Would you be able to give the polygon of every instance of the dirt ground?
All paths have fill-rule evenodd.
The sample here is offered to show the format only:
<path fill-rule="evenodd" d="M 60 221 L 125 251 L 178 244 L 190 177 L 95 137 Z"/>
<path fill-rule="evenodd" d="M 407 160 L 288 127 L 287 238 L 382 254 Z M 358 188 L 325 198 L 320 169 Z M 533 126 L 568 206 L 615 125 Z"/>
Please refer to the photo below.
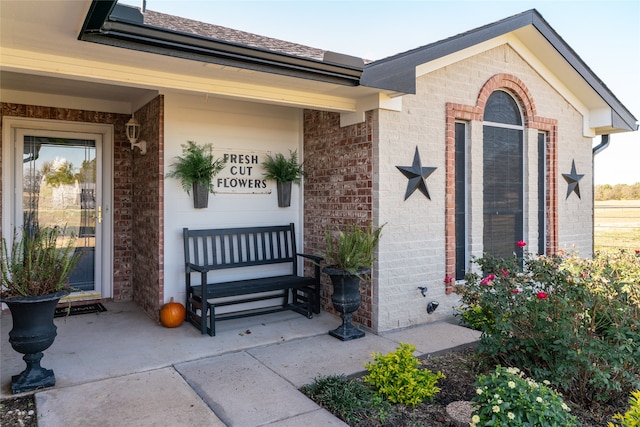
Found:
<path fill-rule="evenodd" d="M 33 394 L 12 398 L 4 399 L 0 401 L 0 426 L 5 427 L 37 427 L 37 414 L 35 402 Z"/>
<path fill-rule="evenodd" d="M 432 403 L 424 403 L 414 408 L 401 405 L 395 405 L 395 412 L 388 417 L 383 425 L 376 420 L 364 420 L 352 427 L 451 427 L 460 426 L 446 413 L 446 406 L 450 403 L 456 401 L 470 401 L 475 395 L 474 385 L 476 374 L 482 371 L 480 364 L 474 354 L 474 349 L 469 348 L 461 351 L 457 351 L 431 358 L 422 359 L 423 365 L 434 372 L 440 371 L 447 377 L 438 381 L 441 391 L 436 395 Z M 593 405 L 589 408 L 583 408 L 566 401 L 583 427 L 605 427 L 615 412 L 623 412 L 628 408 L 620 407 Z"/>

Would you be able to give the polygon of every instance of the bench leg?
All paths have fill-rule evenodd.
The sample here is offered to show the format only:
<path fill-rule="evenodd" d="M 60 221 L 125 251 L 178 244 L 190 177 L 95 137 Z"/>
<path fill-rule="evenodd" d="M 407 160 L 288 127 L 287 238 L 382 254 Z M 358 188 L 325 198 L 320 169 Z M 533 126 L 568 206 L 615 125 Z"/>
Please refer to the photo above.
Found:
<path fill-rule="evenodd" d="M 201 316 L 200 320 L 201 334 L 205 335 L 207 327 L 206 323 L 207 311 L 208 311 L 206 303 L 203 303 L 201 309 Z"/>
<path fill-rule="evenodd" d="M 215 326 L 215 304 L 207 302 L 207 305 L 209 313 L 209 324 L 210 322 L 209 329 L 209 334 L 210 336 L 214 336 L 216 335 Z"/>
<path fill-rule="evenodd" d="M 186 311 L 186 319 L 196 327 L 200 329 L 201 334 L 205 334 L 207 330 L 206 319 L 208 308 L 207 304 L 200 301 L 197 301 L 191 298 L 189 299 Z"/>
<path fill-rule="evenodd" d="M 313 318 L 314 296 L 313 289 L 306 287 L 304 288 L 298 288 L 300 289 L 293 288 L 291 289 L 292 297 L 292 304 L 296 307 L 296 311 L 300 313 L 305 315 L 309 319 Z M 303 307 L 302 303 L 305 301 L 301 297 L 300 292 L 305 293 L 306 303 Z M 304 308 L 306 308 L 306 312 L 302 312 Z"/>
<path fill-rule="evenodd" d="M 320 314 L 321 310 L 320 309 L 320 286 L 321 285 L 317 284 L 312 289 L 311 293 L 313 293 L 313 297 L 314 303 L 313 310 L 316 314 Z"/>
<path fill-rule="evenodd" d="M 313 310 L 315 306 L 315 295 L 313 290 L 310 290 L 308 294 L 307 301 L 307 318 L 309 319 L 313 318 Z"/>

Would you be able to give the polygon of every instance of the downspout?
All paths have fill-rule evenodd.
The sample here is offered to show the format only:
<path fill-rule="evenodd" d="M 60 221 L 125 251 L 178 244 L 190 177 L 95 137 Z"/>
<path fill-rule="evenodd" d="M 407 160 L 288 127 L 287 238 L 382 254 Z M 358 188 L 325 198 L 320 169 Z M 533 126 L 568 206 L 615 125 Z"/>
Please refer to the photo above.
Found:
<path fill-rule="evenodd" d="M 595 172 L 595 158 L 593 162 L 592 179 L 592 257 L 595 250 Z M 609 140 L 610 134 L 602 134 L 601 137 L 601 142 L 597 146 L 593 147 L 592 152 L 593 157 L 605 150 L 609 145 L 610 141 Z"/>
<path fill-rule="evenodd" d="M 610 135 L 608 134 L 603 134 L 601 137 L 601 142 L 597 146 L 593 147 L 592 151 L 594 156 L 605 150 L 609 145 L 609 139 Z"/>

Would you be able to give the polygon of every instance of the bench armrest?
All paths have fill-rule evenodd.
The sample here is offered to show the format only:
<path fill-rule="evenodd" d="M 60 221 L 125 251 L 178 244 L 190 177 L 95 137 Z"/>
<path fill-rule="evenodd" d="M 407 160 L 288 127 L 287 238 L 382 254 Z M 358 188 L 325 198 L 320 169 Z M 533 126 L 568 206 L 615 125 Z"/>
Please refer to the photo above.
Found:
<path fill-rule="evenodd" d="M 297 254 L 297 255 L 310 260 L 314 262 L 315 263 L 319 264 L 324 258 L 320 256 L 308 254 L 300 253 Z"/>
<path fill-rule="evenodd" d="M 306 258 L 312 261 L 314 265 L 314 276 L 317 283 L 319 286 L 320 276 L 320 262 L 324 259 L 323 257 L 309 254 L 298 253 L 297 255 L 301 257 Z"/>
<path fill-rule="evenodd" d="M 210 271 L 210 268 L 206 266 L 199 265 L 190 263 L 187 263 L 186 266 L 187 272 L 193 271 L 203 273 L 201 272 L 206 272 Z"/>

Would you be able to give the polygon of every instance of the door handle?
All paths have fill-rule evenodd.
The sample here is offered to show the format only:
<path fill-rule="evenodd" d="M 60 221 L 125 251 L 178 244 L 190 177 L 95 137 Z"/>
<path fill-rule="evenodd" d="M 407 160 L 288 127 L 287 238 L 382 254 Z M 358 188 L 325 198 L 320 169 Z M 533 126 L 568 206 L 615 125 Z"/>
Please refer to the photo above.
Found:
<path fill-rule="evenodd" d="M 102 220 L 102 206 L 98 206 L 97 220 L 98 224 L 101 224 Z"/>

